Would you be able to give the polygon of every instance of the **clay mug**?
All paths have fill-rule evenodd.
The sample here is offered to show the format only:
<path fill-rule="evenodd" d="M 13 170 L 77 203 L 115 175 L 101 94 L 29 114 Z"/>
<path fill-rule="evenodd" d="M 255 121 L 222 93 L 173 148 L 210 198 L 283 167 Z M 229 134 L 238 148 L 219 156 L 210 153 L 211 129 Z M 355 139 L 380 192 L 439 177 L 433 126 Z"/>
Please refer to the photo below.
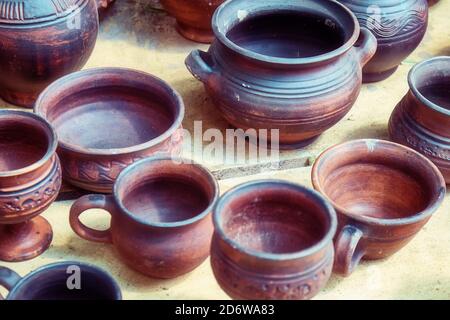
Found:
<path fill-rule="evenodd" d="M 337 222 L 335 210 L 319 193 L 296 184 L 279 180 L 261 180 L 242 184 L 232 189 L 222 196 L 215 207 L 213 217 L 215 229 L 211 250 L 211 263 L 214 274 L 221 288 L 233 299 L 309 299 L 316 295 L 326 284 L 332 271 L 334 253 L 332 240 L 336 230 Z"/>
<path fill-rule="evenodd" d="M 0 266 L 0 285 L 6 288 L 9 292 L 6 298 L 8 300 L 122 300 L 121 291 L 115 280 L 107 273 L 101 269 L 93 265 L 79 262 L 71 262 L 69 261 L 50 264 L 35 270 L 22 278 L 15 272 L 8 268 Z"/>
<path fill-rule="evenodd" d="M 114 186 L 113 196 L 87 195 L 74 202 L 70 212 L 70 224 L 75 233 L 86 240 L 113 244 L 125 263 L 134 269 L 148 276 L 156 278 L 173 278 L 192 271 L 208 257 L 213 228 L 210 214 L 217 199 L 219 191 L 217 182 L 210 172 L 201 166 L 184 159 L 152 157 L 139 161 L 125 169 L 119 176 Z M 111 215 L 111 228 L 105 231 L 94 230 L 82 224 L 78 217 L 85 211 L 92 208 L 106 209 Z"/>
<path fill-rule="evenodd" d="M 338 231 L 335 240 L 335 249 L 336 255 L 334 267 L 335 272 L 345 276 L 350 275 L 362 259 L 373 260 L 389 257 L 407 244 L 423 227 L 442 203 L 446 192 L 444 179 L 436 166 L 429 160 L 410 148 L 391 142 L 372 139 L 364 139 L 351 141 L 331 147 L 319 156 L 312 169 L 312 180 L 314 187 L 332 203 L 338 215 Z"/>

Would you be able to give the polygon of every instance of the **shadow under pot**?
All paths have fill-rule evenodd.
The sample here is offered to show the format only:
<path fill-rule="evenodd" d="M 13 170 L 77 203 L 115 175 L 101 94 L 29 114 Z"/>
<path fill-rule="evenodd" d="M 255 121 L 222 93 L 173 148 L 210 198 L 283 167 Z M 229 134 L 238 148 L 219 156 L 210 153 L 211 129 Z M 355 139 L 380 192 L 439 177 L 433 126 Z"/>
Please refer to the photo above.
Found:
<path fill-rule="evenodd" d="M 0 267 L 0 285 L 6 288 L 9 292 L 6 300 L 113 300 L 122 300 L 121 291 L 115 280 L 107 273 L 101 269 L 93 265 L 79 262 L 61 262 L 44 266 L 34 271 L 22 278 L 15 272 L 5 267 Z"/>
<path fill-rule="evenodd" d="M 77 72 L 60 79 L 48 87 L 40 96 L 35 106 L 35 112 L 46 118 L 56 130 L 59 140 L 58 154 L 63 165 L 63 174 L 66 181 L 80 188 L 101 193 L 110 193 L 117 177 L 122 170 L 136 161 L 153 155 L 176 156 L 181 153 L 183 136 L 182 125 L 185 109 L 181 96 L 165 82 L 149 74 L 129 69 L 113 68 L 98 68 Z"/>
<path fill-rule="evenodd" d="M 278 180 L 261 180 L 240 185 L 229 191 L 219 199 L 213 215 L 215 229 L 211 250 L 211 263 L 214 274 L 221 288 L 233 299 L 265 300 L 270 299 L 287 299 L 292 300 L 312 298 L 326 285 L 332 271 L 334 253 L 332 240 L 336 230 L 337 221 L 334 209 L 319 193 L 298 185 Z"/>
<path fill-rule="evenodd" d="M 0 260 L 4 261 L 15 262 L 31 259 L 41 254 L 49 247 L 52 240 L 52 228 L 45 218 L 38 216 L 51 205 L 58 195 L 61 185 L 61 166 L 56 154 L 57 140 L 55 133 L 49 124 L 40 117 L 28 112 L 8 110 L 0 110 Z"/>
<path fill-rule="evenodd" d="M 345 276 L 350 275 L 362 259 L 373 260 L 389 257 L 407 244 L 421 230 L 441 204 L 446 192 L 444 179 L 435 165 L 425 157 L 411 149 L 388 141 L 367 139 L 351 141 L 332 147 L 319 156 L 312 169 L 312 180 L 314 187 L 326 197 L 334 206 L 338 215 L 338 231 L 335 241 L 335 250 L 336 254 L 334 271 Z"/>
<path fill-rule="evenodd" d="M 410 72 L 408 78 L 410 90 L 402 100 L 396 107 L 391 117 L 389 124 L 389 130 L 391 139 L 397 142 L 410 147 L 421 153 L 435 163 L 443 174 L 447 184 L 450 184 L 450 57 L 438 57 L 418 63 Z"/>
<path fill-rule="evenodd" d="M 281 2 L 277 0 L 260 1 L 230 0 L 217 9 L 213 18 L 213 28 L 216 38 L 208 52 L 196 50 L 187 57 L 186 64 L 191 73 L 204 83 L 206 90 L 227 121 L 237 128 L 269 130 L 268 136 L 274 147 L 274 140 L 278 140 L 275 130 L 279 130 L 279 142 L 282 149 L 301 148 L 313 142 L 318 136 L 341 120 L 350 110 L 359 94 L 362 82 L 361 69 L 376 51 L 376 38 L 367 30 L 360 28 L 355 16 L 344 6 L 335 1 L 323 0 L 287 0 Z M 255 135 L 252 130 L 248 130 L 248 134 Z"/>
<path fill-rule="evenodd" d="M 72 228 L 78 235 L 86 240 L 113 244 L 125 263 L 135 270 L 153 278 L 174 278 L 189 272 L 196 268 L 208 257 L 213 229 L 210 214 L 219 194 L 217 182 L 210 172 L 201 166 L 190 162 L 190 160 L 165 158 L 148 158 L 135 163 L 122 172 L 116 182 L 113 196 L 91 195 L 82 197 L 73 204 L 70 213 L 70 223 Z M 83 212 L 92 208 L 106 209 L 111 215 L 111 228 L 105 231 L 94 230 L 80 223 L 79 217 Z"/>

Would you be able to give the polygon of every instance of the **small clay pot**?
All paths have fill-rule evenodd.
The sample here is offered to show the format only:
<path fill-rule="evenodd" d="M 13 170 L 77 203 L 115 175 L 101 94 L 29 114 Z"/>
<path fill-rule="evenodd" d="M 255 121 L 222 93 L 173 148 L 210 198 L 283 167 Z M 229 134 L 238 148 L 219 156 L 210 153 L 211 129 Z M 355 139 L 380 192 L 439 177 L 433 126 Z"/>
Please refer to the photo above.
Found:
<path fill-rule="evenodd" d="M 436 166 L 425 157 L 411 149 L 388 141 L 367 139 L 350 141 L 330 148 L 320 155 L 314 165 L 312 172 L 312 181 L 315 189 L 322 193 L 333 205 L 337 211 L 339 224 L 335 245 L 336 255 L 334 269 L 336 273 L 346 276 L 351 274 L 361 259 L 373 260 L 389 257 L 407 244 L 428 221 L 441 204 L 446 192 L 444 179 Z"/>
<path fill-rule="evenodd" d="M 115 280 L 107 273 L 101 269 L 93 265 L 79 262 L 60 262 L 41 267 L 22 278 L 15 272 L 5 267 L 0 267 L 0 285 L 6 288 L 9 292 L 6 300 L 122 300 L 121 291 Z"/>
<path fill-rule="evenodd" d="M 437 57 L 418 64 L 410 71 L 408 79 L 410 90 L 394 110 L 389 123 L 389 130 L 392 140 L 410 147 L 423 154 L 436 164 L 441 171 L 447 183 L 450 184 L 450 57 Z"/>
<path fill-rule="evenodd" d="M 301 186 L 280 180 L 264 180 L 250 182 L 236 187 L 222 196 L 214 210 L 213 216 L 215 229 L 211 251 L 211 262 L 214 274 L 219 284 L 228 295 L 235 299 L 309 299 L 316 295 L 326 284 L 331 274 L 334 255 L 332 240 L 336 230 L 337 221 L 334 209 L 319 193 Z"/>
<path fill-rule="evenodd" d="M 339 2 L 344 4 L 355 13 L 362 27 L 369 29 L 377 38 L 378 42 L 378 48 L 376 54 L 367 65 L 363 68 L 363 82 L 367 83 L 379 81 L 386 79 L 396 71 L 401 62 L 407 58 L 418 46 L 424 37 L 428 23 L 428 4 L 426 0 L 341 0 Z"/>
<path fill-rule="evenodd" d="M 70 223 L 72 228 L 78 235 L 86 240 L 113 244 L 124 261 L 132 268 L 148 276 L 156 278 L 173 278 L 192 271 L 208 257 L 213 229 L 210 214 L 219 194 L 217 181 L 207 169 L 183 159 L 169 158 L 147 158 L 132 165 L 121 173 L 115 184 L 113 196 L 91 195 L 82 197 L 73 204 L 70 213 Z M 91 208 L 99 208 L 107 210 L 111 215 L 111 228 L 105 231 L 97 231 L 83 225 L 79 219 L 80 214 Z"/>
<path fill-rule="evenodd" d="M 123 169 L 137 160 L 154 155 L 166 155 L 175 156 L 181 153 L 183 136 L 182 129 L 182 121 L 184 117 L 184 104 L 180 95 L 164 81 L 149 74 L 129 69 L 113 68 L 98 68 L 85 70 L 63 77 L 48 87 L 40 96 L 35 106 L 35 112 L 43 116 L 53 125 L 59 136 L 59 144 L 58 153 L 62 161 L 64 178 L 68 182 L 78 187 L 96 192 L 110 193 L 116 178 Z"/>
<path fill-rule="evenodd" d="M 171 15 L 177 19 L 177 29 L 182 36 L 191 40 L 202 43 L 210 43 L 214 38 L 214 36 L 211 25 L 211 21 L 213 14 L 217 7 L 226 0 L 161 0 L 161 3 L 165 9 Z"/>
<path fill-rule="evenodd" d="M 34 103 L 40 92 L 46 88 L 53 81 L 71 72 L 81 69 L 89 58 L 94 48 L 98 32 L 98 15 L 96 2 L 91 0 L 48 1 L 44 0 L 22 1 L 0 0 L 0 97 L 5 100 L 15 105 L 32 108 Z"/>
<path fill-rule="evenodd" d="M 61 167 L 56 153 L 57 143 L 57 137 L 50 125 L 42 118 L 31 113 L 11 110 L 0 110 L 0 260 L 14 262 L 27 260 L 38 256 L 48 248 L 52 240 L 52 229 L 49 223 L 39 215 L 49 207 L 57 197 L 61 184 Z"/>
<path fill-rule="evenodd" d="M 275 0 L 260 1 L 230 0 L 217 9 L 213 18 L 213 28 L 216 38 L 208 52 L 194 50 L 187 59 L 186 64 L 191 73 L 202 82 L 223 116 L 234 126 L 245 130 L 254 129 L 279 130 L 279 142 L 282 149 L 301 148 L 313 142 L 318 136 L 341 120 L 350 110 L 359 94 L 361 86 L 361 69 L 376 51 L 376 39 L 368 30 L 360 29 L 357 19 L 346 7 L 334 1 L 324 0 L 308 0 L 304 1 L 290 0 L 283 1 Z M 249 134 L 254 136 L 253 130 L 248 130 Z"/>

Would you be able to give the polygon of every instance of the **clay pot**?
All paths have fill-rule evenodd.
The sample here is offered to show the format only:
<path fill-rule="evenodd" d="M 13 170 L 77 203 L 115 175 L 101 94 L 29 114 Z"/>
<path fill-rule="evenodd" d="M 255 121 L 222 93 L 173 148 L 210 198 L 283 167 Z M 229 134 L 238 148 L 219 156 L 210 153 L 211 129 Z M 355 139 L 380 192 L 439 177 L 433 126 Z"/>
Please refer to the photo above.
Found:
<path fill-rule="evenodd" d="M 39 215 L 48 208 L 57 196 L 61 185 L 61 167 L 56 153 L 57 141 L 56 135 L 50 125 L 42 118 L 30 113 L 10 110 L 0 110 L 0 260 L 13 262 L 27 260 L 38 256 L 48 248 L 52 240 L 52 229 L 48 222 Z"/>
<path fill-rule="evenodd" d="M 94 265 L 78 262 L 61 262 L 44 266 L 34 271 L 22 278 L 15 272 L 5 267 L 0 267 L 0 285 L 6 288 L 9 292 L 6 300 L 121 300 L 121 291 L 115 280 L 107 273 Z M 74 286 L 69 288 L 68 284 Z M 75 279 L 78 275 L 80 279 Z"/>
<path fill-rule="evenodd" d="M 165 82 L 149 74 L 129 69 L 113 68 L 99 68 L 77 72 L 60 79 L 48 87 L 40 96 L 35 106 L 35 112 L 48 119 L 58 133 L 59 139 L 58 153 L 62 161 L 65 180 L 78 187 L 96 192 L 107 193 L 112 191 L 114 182 L 121 171 L 137 160 L 154 155 L 177 155 L 181 152 L 183 136 L 182 129 L 182 121 L 184 117 L 184 104 L 179 94 Z"/>
<path fill-rule="evenodd" d="M 322 193 L 333 205 L 337 211 L 339 224 L 335 245 L 336 256 L 334 268 L 335 272 L 347 276 L 351 274 L 361 259 L 373 260 L 389 257 L 407 244 L 428 221 L 441 204 L 446 192 L 444 179 L 435 165 L 423 156 L 411 149 L 388 141 L 367 139 L 350 141 L 330 148 L 320 155 L 314 165 L 312 172 L 312 181 L 315 189 Z"/>
<path fill-rule="evenodd" d="M 124 261 L 132 268 L 148 276 L 158 278 L 173 278 L 189 272 L 201 264 L 208 256 L 213 229 L 210 212 L 218 197 L 219 192 L 217 182 L 210 172 L 201 166 L 187 162 L 182 159 L 160 158 L 147 158 L 132 165 L 122 172 L 116 182 L 113 196 L 91 195 L 82 197 L 73 204 L 70 214 L 70 223 L 72 228 L 78 235 L 86 240 L 113 244 Z M 99 208 L 107 210 L 111 215 L 111 228 L 105 231 L 92 230 L 80 222 L 79 215 L 90 208 Z"/>
<path fill-rule="evenodd" d="M 298 148 L 309 144 L 322 133 L 334 125 L 348 113 L 360 92 L 361 82 L 361 67 L 369 60 L 376 50 L 376 39 L 369 31 L 360 28 L 355 16 L 344 6 L 334 1 L 322 0 L 315 1 L 311 0 L 302 1 L 288 0 L 281 2 L 277 0 L 259 1 L 231 0 L 225 3 L 217 9 L 213 19 L 213 27 L 216 39 L 207 53 L 197 50 L 193 51 L 185 62 L 193 75 L 204 83 L 206 89 L 225 118 L 236 127 L 244 129 L 257 129 L 279 130 L 280 147 L 284 149 Z M 359 45 L 355 45 L 359 37 Z"/>
<path fill-rule="evenodd" d="M 428 5 L 427 0 L 393 0 L 388 1 L 384 0 L 339 0 L 356 14 L 361 26 L 367 28 L 377 37 L 378 43 L 378 48 L 375 55 L 363 69 L 363 82 L 374 82 L 384 80 L 394 73 L 403 60 L 404 60 L 418 47 L 424 36 L 427 28 L 428 20 Z"/>
<path fill-rule="evenodd" d="M 98 31 L 98 15 L 96 2 L 91 0 L 50 1 L 36 0 L 32 3 L 21 1 L 0 0 L 0 68 L 0 97 L 12 104 L 32 108 L 35 101 L 40 92 L 53 81 L 71 72 L 81 69 L 89 58 L 95 45 Z"/>
<path fill-rule="evenodd" d="M 389 130 L 392 140 L 410 147 L 421 153 L 427 157 L 438 166 L 444 176 L 446 182 L 450 184 L 450 63 L 450 57 L 438 57 L 425 61 L 417 65 L 410 71 L 408 79 L 410 90 L 394 110 L 389 123 Z"/>
<path fill-rule="evenodd" d="M 211 26 L 211 19 L 216 8 L 226 0 L 161 0 L 161 3 L 166 11 L 171 15 L 177 19 L 177 29 L 182 36 L 191 40 L 202 43 L 209 43 L 215 38 Z"/>
<path fill-rule="evenodd" d="M 263 180 L 250 182 L 236 187 L 222 196 L 214 210 L 213 218 L 215 229 L 211 251 L 211 262 L 214 274 L 219 284 L 228 295 L 235 299 L 310 299 L 326 285 L 332 270 L 334 253 L 332 240 L 336 230 L 337 221 L 334 209 L 319 193 L 301 186 L 280 180 Z"/>

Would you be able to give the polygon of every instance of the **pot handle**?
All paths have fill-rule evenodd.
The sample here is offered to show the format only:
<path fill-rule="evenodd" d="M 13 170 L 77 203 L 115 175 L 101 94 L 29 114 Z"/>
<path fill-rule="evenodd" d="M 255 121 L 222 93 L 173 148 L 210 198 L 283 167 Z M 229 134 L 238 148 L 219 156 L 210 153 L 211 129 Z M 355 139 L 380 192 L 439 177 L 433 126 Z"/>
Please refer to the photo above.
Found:
<path fill-rule="evenodd" d="M 336 255 L 334 265 L 334 270 L 335 272 L 344 276 L 349 276 L 354 270 L 359 263 L 361 259 L 364 255 L 365 251 L 358 245 L 363 235 L 362 231 L 356 227 L 351 225 L 346 225 L 341 231 L 336 240 L 335 245 L 335 249 Z"/>
<path fill-rule="evenodd" d="M 377 41 L 376 37 L 372 33 L 372 32 L 365 28 L 361 27 L 360 35 L 355 47 L 360 63 L 361 67 L 365 66 L 375 54 L 377 50 Z"/>
<path fill-rule="evenodd" d="M 109 212 L 111 216 L 115 209 L 114 199 L 112 196 L 100 195 L 86 195 L 77 200 L 72 206 L 70 210 L 70 223 L 71 227 L 76 234 L 82 238 L 89 241 L 105 243 L 112 243 L 112 238 L 110 229 L 102 231 L 93 229 L 86 226 L 80 221 L 79 216 L 85 211 L 89 209 L 103 209 Z"/>
<path fill-rule="evenodd" d="M 210 80 L 213 75 L 217 73 L 217 72 L 211 64 L 211 58 L 210 53 L 199 50 L 194 50 L 188 56 L 185 61 L 186 66 L 193 76 L 204 83 L 206 83 Z"/>
<path fill-rule="evenodd" d="M 7 289 L 9 291 L 11 291 L 17 284 L 22 278 L 15 272 L 9 268 L 3 267 L 0 266 L 0 285 Z M 0 296 L 0 300 L 2 300 L 1 294 Z"/>

